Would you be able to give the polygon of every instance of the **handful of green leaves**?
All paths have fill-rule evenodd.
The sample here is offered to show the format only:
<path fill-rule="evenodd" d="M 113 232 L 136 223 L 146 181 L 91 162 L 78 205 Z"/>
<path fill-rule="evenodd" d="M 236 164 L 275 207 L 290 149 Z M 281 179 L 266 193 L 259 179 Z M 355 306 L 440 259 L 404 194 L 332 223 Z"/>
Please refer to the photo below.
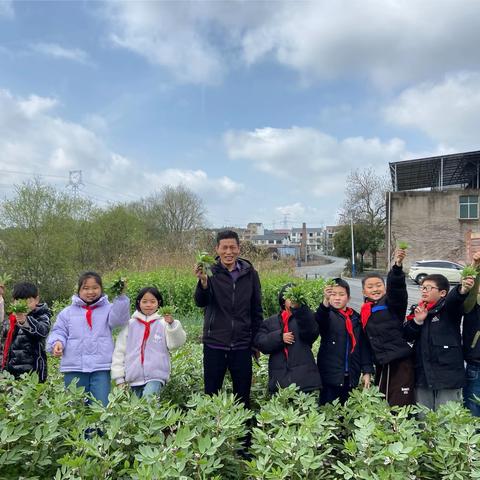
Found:
<path fill-rule="evenodd" d="M 334 287 L 335 283 L 333 279 L 325 280 L 320 278 L 315 280 L 305 280 L 286 289 L 283 297 L 290 300 L 294 304 L 306 306 L 315 311 L 323 300 L 324 290 L 327 285 Z"/>
<path fill-rule="evenodd" d="M 286 300 L 290 300 L 293 304 L 302 305 L 307 305 L 307 296 L 305 290 L 302 286 L 302 283 L 297 285 L 293 285 L 287 288 L 284 293 L 283 298 Z"/>
<path fill-rule="evenodd" d="M 29 309 L 28 307 L 27 300 L 23 299 L 18 299 L 13 302 L 10 307 L 10 312 L 13 314 L 18 314 L 22 313 L 24 314 L 28 313 Z"/>
<path fill-rule="evenodd" d="M 475 278 L 478 272 L 476 268 L 470 265 L 466 266 L 465 266 L 461 272 L 462 279 L 463 278 L 470 277 L 470 276 Z"/>
<path fill-rule="evenodd" d="M 405 241 L 399 241 L 397 244 L 398 248 L 404 250 L 408 249 L 410 247 L 408 243 Z"/>
<path fill-rule="evenodd" d="M 206 252 L 201 252 L 196 255 L 196 262 L 201 268 L 203 273 L 205 273 L 210 278 L 213 274 L 211 270 L 212 265 L 214 265 L 216 261 L 214 257 L 210 255 Z"/>
<path fill-rule="evenodd" d="M 12 278 L 9 274 L 5 273 L 1 275 L 0 276 L 0 285 L 6 285 Z"/>
<path fill-rule="evenodd" d="M 167 305 L 160 308 L 159 311 L 162 316 L 167 316 L 165 315 L 172 316 L 174 315 L 176 311 L 176 307 L 174 306 L 169 306 Z"/>
<path fill-rule="evenodd" d="M 110 284 L 108 285 L 106 289 L 112 298 L 117 297 L 123 293 L 126 283 L 128 279 L 125 277 L 119 277 L 114 281 Z"/>

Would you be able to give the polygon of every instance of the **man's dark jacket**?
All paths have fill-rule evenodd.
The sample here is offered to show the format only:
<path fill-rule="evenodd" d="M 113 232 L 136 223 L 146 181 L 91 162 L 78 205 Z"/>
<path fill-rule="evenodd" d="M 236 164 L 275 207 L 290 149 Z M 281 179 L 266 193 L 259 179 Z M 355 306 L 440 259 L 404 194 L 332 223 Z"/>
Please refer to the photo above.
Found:
<path fill-rule="evenodd" d="M 251 347 L 253 339 L 257 332 L 263 319 L 263 313 L 261 301 L 261 288 L 258 274 L 249 261 L 238 257 L 237 261 L 240 270 L 237 280 L 234 282 L 230 273 L 219 261 L 212 267 L 213 276 L 208 277 L 207 289 L 203 289 L 199 279 L 194 296 L 196 305 L 204 308 L 203 344 L 238 349 Z"/>

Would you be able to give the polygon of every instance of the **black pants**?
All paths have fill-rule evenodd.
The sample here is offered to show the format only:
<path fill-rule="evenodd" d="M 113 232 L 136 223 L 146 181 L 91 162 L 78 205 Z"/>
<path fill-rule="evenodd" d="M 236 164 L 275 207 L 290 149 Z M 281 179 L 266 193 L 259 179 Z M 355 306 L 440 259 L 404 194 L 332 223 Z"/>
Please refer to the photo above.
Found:
<path fill-rule="evenodd" d="M 402 406 L 415 404 L 414 390 L 415 380 L 414 358 L 411 355 L 401 359 L 394 360 L 387 364 L 383 365 L 376 365 L 375 384 L 379 386 L 380 392 L 384 394 L 390 406 Z"/>
<path fill-rule="evenodd" d="M 324 405 L 332 402 L 336 399 L 338 399 L 342 405 L 347 401 L 349 394 L 354 388 L 350 386 L 349 377 L 345 375 L 345 382 L 343 386 L 338 386 L 327 384 L 323 384 L 322 387 L 319 401 L 320 405 Z"/>
<path fill-rule="evenodd" d="M 212 348 L 204 344 L 204 356 L 203 358 L 205 393 L 211 395 L 218 393 L 223 384 L 225 374 L 228 368 L 232 379 L 233 392 L 241 402 L 243 402 L 246 408 L 250 408 L 250 394 L 252 378 L 252 352 L 250 348 L 239 350 L 224 350 Z"/>

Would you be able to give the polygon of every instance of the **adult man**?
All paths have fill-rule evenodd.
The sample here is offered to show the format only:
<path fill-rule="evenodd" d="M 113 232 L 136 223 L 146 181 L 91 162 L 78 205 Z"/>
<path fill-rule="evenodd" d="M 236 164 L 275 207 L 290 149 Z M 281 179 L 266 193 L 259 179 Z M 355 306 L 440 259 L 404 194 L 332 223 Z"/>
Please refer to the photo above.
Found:
<path fill-rule="evenodd" d="M 233 391 L 244 404 L 249 408 L 252 373 L 252 341 L 263 319 L 260 282 L 258 274 L 250 262 L 239 257 L 240 251 L 239 239 L 237 233 L 230 230 L 218 232 L 216 245 L 217 261 L 212 268 L 212 276 L 208 277 L 198 264 L 195 268 L 195 274 L 198 279 L 195 295 L 196 306 L 204 307 L 204 329 L 203 333 L 204 353 L 204 373 L 205 393 L 211 395 L 217 393 L 222 386 L 227 368 L 232 376 Z"/>

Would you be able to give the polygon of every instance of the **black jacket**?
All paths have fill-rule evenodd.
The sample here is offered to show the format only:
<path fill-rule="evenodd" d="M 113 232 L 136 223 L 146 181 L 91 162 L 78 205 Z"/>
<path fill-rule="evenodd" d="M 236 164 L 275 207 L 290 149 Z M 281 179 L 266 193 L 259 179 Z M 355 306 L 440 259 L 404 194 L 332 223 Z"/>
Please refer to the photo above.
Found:
<path fill-rule="evenodd" d="M 354 310 L 351 318 L 356 344 L 355 349 L 351 353 L 351 339 L 346 329 L 345 318 L 336 308 L 326 307 L 322 303 L 317 310 L 316 317 L 320 329 L 321 342 L 317 358 L 317 362 L 323 385 L 343 386 L 346 371 L 349 375 L 349 382 L 351 387 L 357 387 L 361 373 L 373 373 L 373 367 L 371 350 L 362 328 L 359 314 Z M 348 368 L 345 367 L 348 360 Z"/>
<path fill-rule="evenodd" d="M 463 323 L 463 346 L 464 358 L 466 362 L 475 363 L 480 364 L 480 306 L 477 301 L 480 281 L 480 275 L 477 275 L 475 282 L 474 288 L 471 289 L 464 304 L 464 309 L 465 311 Z"/>
<path fill-rule="evenodd" d="M 467 295 L 460 295 L 458 286 L 450 291 L 446 298 L 440 300 L 428 313 L 423 325 L 419 325 L 413 320 L 406 320 L 404 324 L 405 337 L 410 341 L 415 341 L 415 363 L 416 385 L 433 389 L 451 389 L 464 387 L 465 381 L 465 372 L 461 340 L 460 325 L 463 312 L 463 304 Z M 412 306 L 412 313 L 416 306 Z"/>
<path fill-rule="evenodd" d="M 40 304 L 27 315 L 25 324 L 21 327 L 15 325 L 14 335 L 9 350 L 5 370 L 17 377 L 24 373 L 37 372 L 39 377 L 39 382 L 45 382 L 47 375 L 47 362 L 45 348 L 45 340 L 48 335 L 50 328 L 50 318 L 53 315 L 46 304 Z M 3 359 L 3 350 L 9 327 L 8 319 L 4 324 L 3 329 L 2 350 L 0 354 L 0 359 Z"/>
<path fill-rule="evenodd" d="M 220 346 L 231 348 L 247 348 L 251 347 L 253 339 L 263 319 L 263 313 L 261 301 L 261 288 L 258 274 L 249 261 L 238 258 L 238 262 L 240 269 L 239 276 L 234 283 L 228 270 L 218 261 L 212 268 L 213 276 L 209 277 L 207 288 L 203 289 L 199 280 L 194 295 L 196 305 L 204 308 L 204 319 L 203 340 L 204 344 Z"/>
<path fill-rule="evenodd" d="M 289 320 L 289 330 L 293 333 L 295 341 L 290 345 L 283 343 L 283 324 L 280 314 L 275 315 L 270 317 L 263 322 L 254 340 L 254 344 L 262 353 L 269 354 L 269 383 L 268 388 L 271 393 L 277 392 L 279 386 L 283 388 L 294 384 L 303 392 L 318 390 L 321 386 L 320 376 L 312 352 L 312 345 L 318 336 L 318 326 L 311 311 L 308 307 L 303 306 L 299 308 L 292 309 L 292 315 Z M 285 353 L 284 348 L 288 349 L 288 359 Z"/>
<path fill-rule="evenodd" d="M 376 307 L 380 308 L 378 311 L 372 312 L 365 329 L 368 340 L 372 350 L 375 363 L 382 365 L 386 365 L 392 361 L 407 357 L 413 354 L 413 350 L 404 337 L 403 330 L 403 325 L 408 305 L 408 295 L 406 287 L 405 276 L 402 268 L 394 265 L 387 276 L 386 295 L 374 304 L 373 311 Z"/>

